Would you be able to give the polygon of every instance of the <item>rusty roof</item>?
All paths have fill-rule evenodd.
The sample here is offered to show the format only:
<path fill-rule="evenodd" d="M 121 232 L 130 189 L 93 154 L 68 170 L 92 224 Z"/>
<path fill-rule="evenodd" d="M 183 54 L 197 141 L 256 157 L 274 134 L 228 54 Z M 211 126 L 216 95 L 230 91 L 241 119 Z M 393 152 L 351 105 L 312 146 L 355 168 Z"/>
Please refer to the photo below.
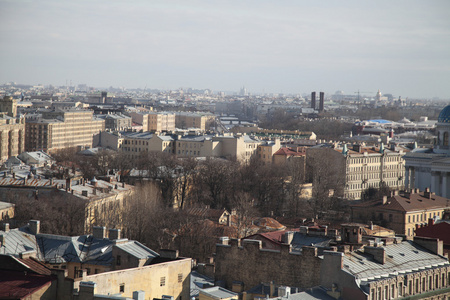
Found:
<path fill-rule="evenodd" d="M 416 193 L 405 193 L 388 197 L 386 202 L 387 203 L 383 204 L 381 199 L 352 205 L 352 207 L 376 207 L 388 210 L 401 211 L 405 212 L 416 211 L 428 210 L 433 209 L 438 209 L 448 207 L 450 201 L 446 198 L 431 194 L 430 197 L 426 197 L 426 193 L 422 192 Z"/>
<path fill-rule="evenodd" d="M 55 187 L 57 182 L 53 182 L 49 179 L 28 179 L 8 178 L 0 178 L 0 186 L 11 186 L 32 187 Z"/>

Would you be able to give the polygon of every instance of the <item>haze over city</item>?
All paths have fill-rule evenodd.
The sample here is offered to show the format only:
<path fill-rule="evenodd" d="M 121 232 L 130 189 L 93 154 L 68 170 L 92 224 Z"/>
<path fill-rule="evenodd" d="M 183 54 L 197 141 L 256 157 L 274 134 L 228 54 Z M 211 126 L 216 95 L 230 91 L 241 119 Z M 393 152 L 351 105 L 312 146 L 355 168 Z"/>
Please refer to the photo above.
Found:
<path fill-rule="evenodd" d="M 243 85 L 252 93 L 298 93 L 321 89 L 331 94 L 340 89 L 350 94 L 358 90 L 375 94 L 378 89 L 396 96 L 423 98 L 431 97 L 450 98 L 447 85 L 450 80 L 450 3 L 446 1 L 380 1 L 365 3 L 358 1 L 285 2 L 257 1 L 229 1 L 225 2 L 195 1 L 187 3 L 183 1 L 158 2 L 136 1 L 131 2 L 113 1 L 12 1 L 0 0 L 0 37 L 2 44 L 0 51 L 0 82 L 16 81 L 20 83 L 65 85 L 69 82 L 103 87 L 118 86 L 137 88 L 175 89 L 182 87 L 209 88 L 218 91 L 238 90 Z"/>

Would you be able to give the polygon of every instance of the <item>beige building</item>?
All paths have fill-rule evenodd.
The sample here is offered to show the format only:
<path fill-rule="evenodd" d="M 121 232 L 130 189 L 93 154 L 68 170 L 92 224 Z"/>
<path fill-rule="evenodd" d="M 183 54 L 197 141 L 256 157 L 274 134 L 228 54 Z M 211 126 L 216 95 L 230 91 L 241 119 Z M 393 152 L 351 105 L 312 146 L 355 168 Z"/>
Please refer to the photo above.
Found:
<path fill-rule="evenodd" d="M 215 116 L 211 114 L 205 114 L 186 112 L 177 112 L 175 116 L 175 122 L 176 128 L 185 129 L 194 128 L 202 130 L 200 131 L 204 131 L 207 130 L 206 125 L 209 121 L 213 121 L 215 118 Z"/>
<path fill-rule="evenodd" d="M 22 116 L 17 117 L 17 101 L 11 97 L 7 96 L 0 100 L 0 164 L 12 156 L 16 156 L 25 151 L 25 118 Z"/>
<path fill-rule="evenodd" d="M 363 147 L 359 145 L 354 145 L 352 149 L 348 149 L 347 144 L 340 148 L 327 148 L 329 147 L 309 148 L 307 151 L 307 164 L 315 159 L 315 163 L 321 165 L 326 168 L 325 164 L 332 164 L 337 167 L 338 171 L 335 175 L 345 180 L 343 191 L 343 196 L 346 198 L 356 200 L 361 198 L 361 193 L 368 188 L 379 188 L 384 185 L 392 189 L 398 190 L 404 188 L 404 162 L 403 158 L 404 154 L 403 150 L 387 149 L 382 145 L 378 147 Z"/>
<path fill-rule="evenodd" d="M 174 113 L 164 112 L 152 112 L 148 114 L 148 131 L 162 132 L 163 131 L 174 131 L 175 129 L 175 115 Z M 145 128 L 144 131 L 146 131 Z"/>
<path fill-rule="evenodd" d="M 159 135 L 147 132 L 138 132 L 134 133 L 122 134 L 123 140 L 119 146 L 120 150 L 127 155 L 131 159 L 137 158 L 144 153 L 153 152 L 157 152 L 174 153 L 175 143 L 175 139 L 168 135 Z"/>
<path fill-rule="evenodd" d="M 450 200 L 436 195 L 428 189 L 420 193 L 418 189 L 413 189 L 409 192 L 393 192 L 392 196 L 377 200 L 356 204 L 351 206 L 351 217 L 354 222 L 367 222 L 372 221 L 393 230 L 398 234 L 410 236 L 414 236 L 416 227 L 424 225 L 428 223 L 428 219 L 433 218 L 442 218 L 444 211 L 450 207 Z"/>
<path fill-rule="evenodd" d="M 93 144 L 93 136 L 94 134 L 105 130 L 105 121 L 94 118 L 92 111 L 84 110 L 73 109 L 69 110 L 56 110 L 43 113 L 41 117 L 32 117 L 26 120 L 26 151 L 35 151 L 42 150 L 50 153 L 60 149 L 75 147 L 84 148 L 91 148 Z"/>
<path fill-rule="evenodd" d="M 266 141 L 258 145 L 258 155 L 259 159 L 265 163 L 263 164 L 270 164 L 274 161 L 274 157 L 273 156 L 281 147 L 280 143 L 280 139 L 276 139 L 273 141 Z"/>
<path fill-rule="evenodd" d="M 14 209 L 15 205 L 11 203 L 5 202 L 1 202 L 0 200 L 0 221 L 6 221 L 15 217 L 14 216 L 15 211 Z"/>

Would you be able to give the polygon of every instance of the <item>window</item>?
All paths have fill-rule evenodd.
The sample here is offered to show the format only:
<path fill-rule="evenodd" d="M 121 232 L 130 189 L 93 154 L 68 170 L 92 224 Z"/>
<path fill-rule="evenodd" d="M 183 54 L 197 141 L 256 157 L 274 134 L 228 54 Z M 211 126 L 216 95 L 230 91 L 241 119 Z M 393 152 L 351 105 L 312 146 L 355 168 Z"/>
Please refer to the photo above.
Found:
<path fill-rule="evenodd" d="M 419 293 L 419 279 L 416 279 L 416 284 L 415 289 L 416 293 Z"/>
<path fill-rule="evenodd" d="M 160 280 L 160 286 L 165 286 L 165 277 L 161 277 Z"/>
<path fill-rule="evenodd" d="M 390 297 L 391 299 L 394 298 L 395 292 L 395 286 L 393 283 L 391 286 Z"/>
<path fill-rule="evenodd" d="M 422 281 L 422 291 L 425 291 L 426 285 L 426 278 L 423 278 Z"/>
<path fill-rule="evenodd" d="M 125 284 L 123 283 L 121 284 L 120 284 L 119 288 L 119 292 L 122 293 L 126 292 L 125 291 Z"/>
<path fill-rule="evenodd" d="M 398 288 L 398 296 L 402 296 L 403 294 L 403 284 L 404 283 L 400 282 Z"/>
<path fill-rule="evenodd" d="M 180 273 L 178 275 L 178 283 L 181 283 L 183 279 L 183 275 L 184 274 Z"/>

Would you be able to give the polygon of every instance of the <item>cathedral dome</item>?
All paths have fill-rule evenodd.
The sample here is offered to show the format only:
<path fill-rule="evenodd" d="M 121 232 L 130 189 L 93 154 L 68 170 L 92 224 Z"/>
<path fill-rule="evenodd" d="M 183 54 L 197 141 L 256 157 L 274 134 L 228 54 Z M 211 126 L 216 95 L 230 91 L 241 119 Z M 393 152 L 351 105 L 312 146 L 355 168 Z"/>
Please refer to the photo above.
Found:
<path fill-rule="evenodd" d="M 450 105 L 448 105 L 441 111 L 438 117 L 438 123 L 450 123 Z"/>

